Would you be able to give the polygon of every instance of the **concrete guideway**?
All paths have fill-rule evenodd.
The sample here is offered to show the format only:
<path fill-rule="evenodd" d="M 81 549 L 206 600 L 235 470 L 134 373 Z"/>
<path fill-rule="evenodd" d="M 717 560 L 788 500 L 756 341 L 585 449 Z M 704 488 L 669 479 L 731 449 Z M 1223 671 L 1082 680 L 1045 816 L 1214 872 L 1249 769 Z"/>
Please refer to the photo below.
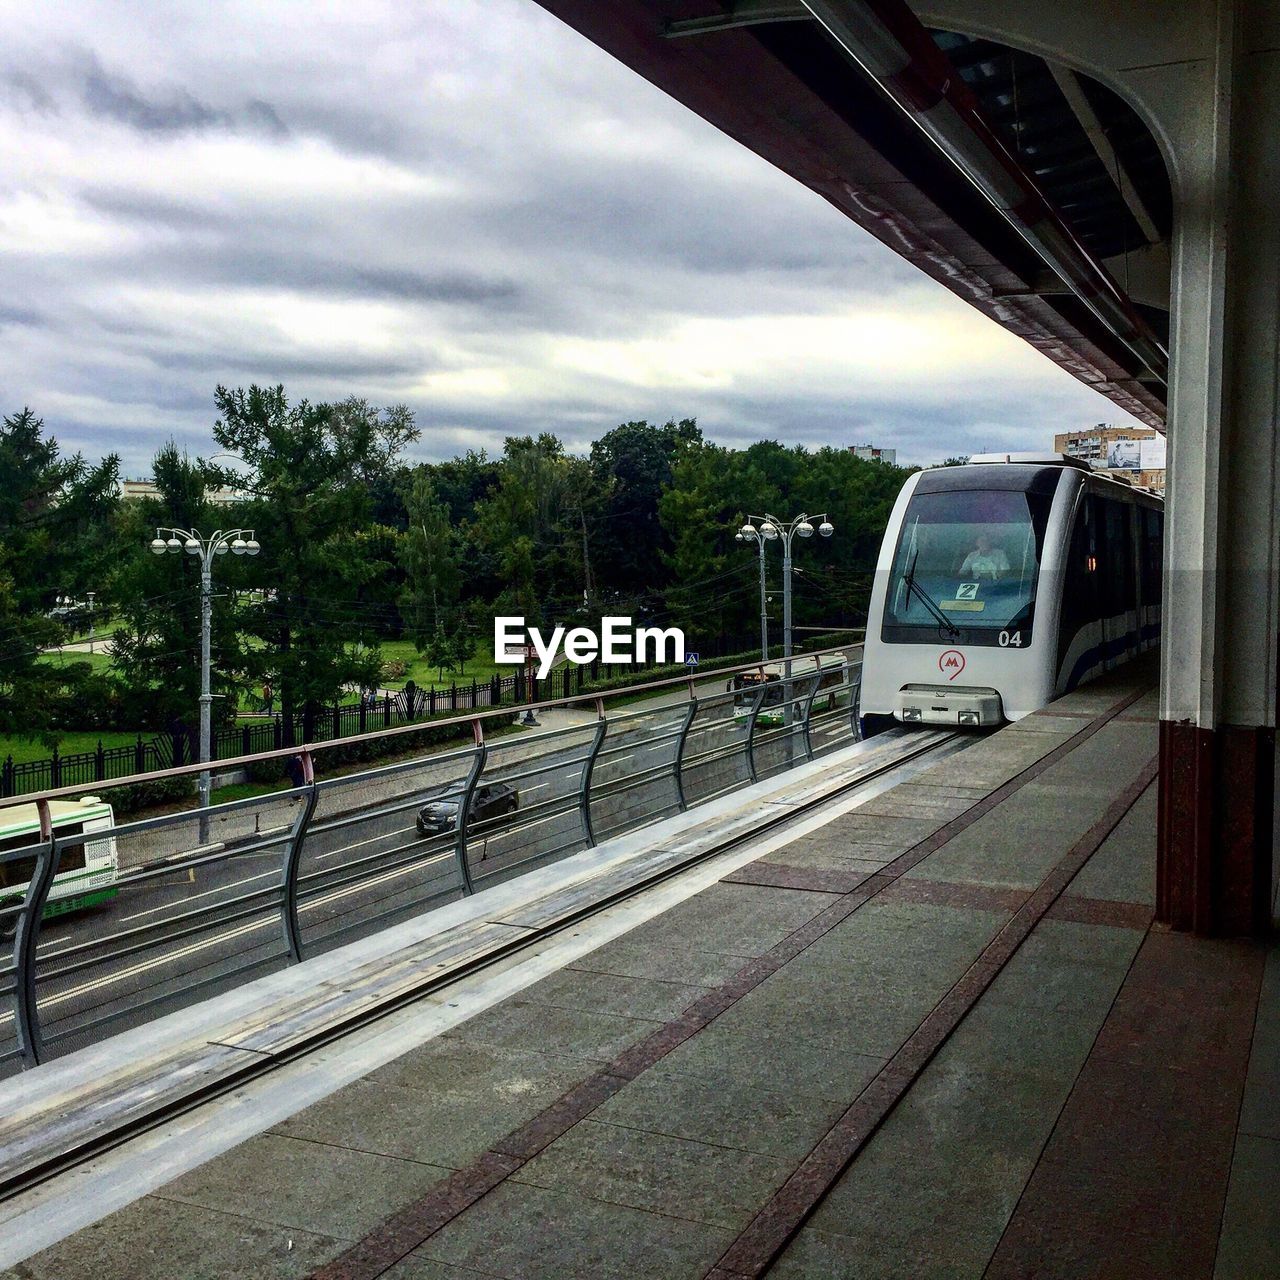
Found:
<path fill-rule="evenodd" d="M 251 1138 L 5 1274 L 24 1277 L 203 1276 L 441 1277 L 914 1276 L 1137 1275 L 1263 1277 L 1280 1267 L 1267 1198 L 1276 1171 L 1280 966 L 1261 944 L 1187 938 L 1153 929 L 1155 700 L 1133 668 L 1087 688 L 868 801 L 724 869 L 694 895 L 404 1054 L 367 1059 L 376 1069 Z"/>
<path fill-rule="evenodd" d="M 964 740 L 946 732 L 921 735 L 901 733 L 850 749 L 605 844 L 324 956 L 130 1032 L 11 1081 L 0 1131 L 0 1195 L 123 1139 L 131 1132 L 254 1078 L 402 1004 L 434 999 L 475 1011 L 457 996 L 457 980 L 470 970 L 537 969 L 539 951 L 555 950 L 555 936 L 572 926 L 571 940 L 558 944 L 576 954 L 702 885 L 685 870 L 710 859 L 712 880 L 768 847 L 761 835 L 777 825 L 791 837 L 820 820 L 805 814 L 864 802 L 944 749 L 964 749 Z"/>

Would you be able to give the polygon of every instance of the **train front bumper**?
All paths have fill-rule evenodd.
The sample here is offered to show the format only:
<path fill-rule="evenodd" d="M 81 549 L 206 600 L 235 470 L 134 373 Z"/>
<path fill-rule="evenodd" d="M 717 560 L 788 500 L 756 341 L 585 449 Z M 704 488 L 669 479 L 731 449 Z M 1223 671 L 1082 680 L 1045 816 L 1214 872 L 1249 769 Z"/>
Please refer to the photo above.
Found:
<path fill-rule="evenodd" d="M 995 726 L 1004 723 L 1001 698 L 998 691 L 990 688 L 919 685 L 903 686 L 897 694 L 895 716 L 901 723 L 971 727 Z"/>

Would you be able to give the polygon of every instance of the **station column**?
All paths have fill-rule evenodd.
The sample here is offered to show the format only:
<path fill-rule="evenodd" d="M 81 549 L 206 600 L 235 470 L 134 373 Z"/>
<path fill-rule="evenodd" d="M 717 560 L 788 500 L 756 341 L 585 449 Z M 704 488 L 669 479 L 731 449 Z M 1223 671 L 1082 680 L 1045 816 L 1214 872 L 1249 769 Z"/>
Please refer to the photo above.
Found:
<path fill-rule="evenodd" d="M 1259 934 L 1270 926 L 1276 755 L 1278 584 L 1277 383 L 1280 378 L 1280 203 L 1280 17 L 1269 0 L 1219 0 L 1215 46 L 1206 68 L 1208 84 L 1189 82 L 1177 159 L 1171 386 L 1165 564 L 1165 603 L 1160 735 L 1157 918 L 1175 929 L 1212 934 Z"/>

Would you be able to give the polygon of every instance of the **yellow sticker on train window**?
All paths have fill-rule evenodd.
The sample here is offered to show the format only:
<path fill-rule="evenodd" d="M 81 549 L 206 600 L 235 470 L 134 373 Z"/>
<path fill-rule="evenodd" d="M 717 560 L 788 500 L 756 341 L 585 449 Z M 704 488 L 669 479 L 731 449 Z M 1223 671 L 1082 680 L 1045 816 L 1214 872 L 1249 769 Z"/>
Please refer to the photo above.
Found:
<path fill-rule="evenodd" d="M 957 599 L 958 600 L 944 600 L 940 602 L 941 608 L 947 611 L 979 612 L 985 609 L 985 601 Z"/>

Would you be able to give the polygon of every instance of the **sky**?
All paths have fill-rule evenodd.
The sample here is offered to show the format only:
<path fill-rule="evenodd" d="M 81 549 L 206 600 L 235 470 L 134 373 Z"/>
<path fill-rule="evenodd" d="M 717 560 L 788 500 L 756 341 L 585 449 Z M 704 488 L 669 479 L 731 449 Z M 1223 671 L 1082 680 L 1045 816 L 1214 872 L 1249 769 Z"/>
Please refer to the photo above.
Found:
<path fill-rule="evenodd" d="M 739 447 L 764 437 L 813 446 L 874 442 L 914 464 L 964 452 L 1051 447 L 1053 432 L 1132 419 L 905 263 L 822 200 L 649 85 L 529 0 L 162 3 L 0 0 L 0 409 L 34 408 L 67 451 L 120 454 L 125 475 L 146 476 L 153 451 L 170 438 L 195 455 L 213 453 L 214 386 L 283 382 L 291 397 L 409 404 L 423 432 L 414 455 L 434 461 L 477 447 L 499 452 L 505 436 L 553 430 L 575 452 L 622 420 L 696 417 L 708 438 Z"/>

